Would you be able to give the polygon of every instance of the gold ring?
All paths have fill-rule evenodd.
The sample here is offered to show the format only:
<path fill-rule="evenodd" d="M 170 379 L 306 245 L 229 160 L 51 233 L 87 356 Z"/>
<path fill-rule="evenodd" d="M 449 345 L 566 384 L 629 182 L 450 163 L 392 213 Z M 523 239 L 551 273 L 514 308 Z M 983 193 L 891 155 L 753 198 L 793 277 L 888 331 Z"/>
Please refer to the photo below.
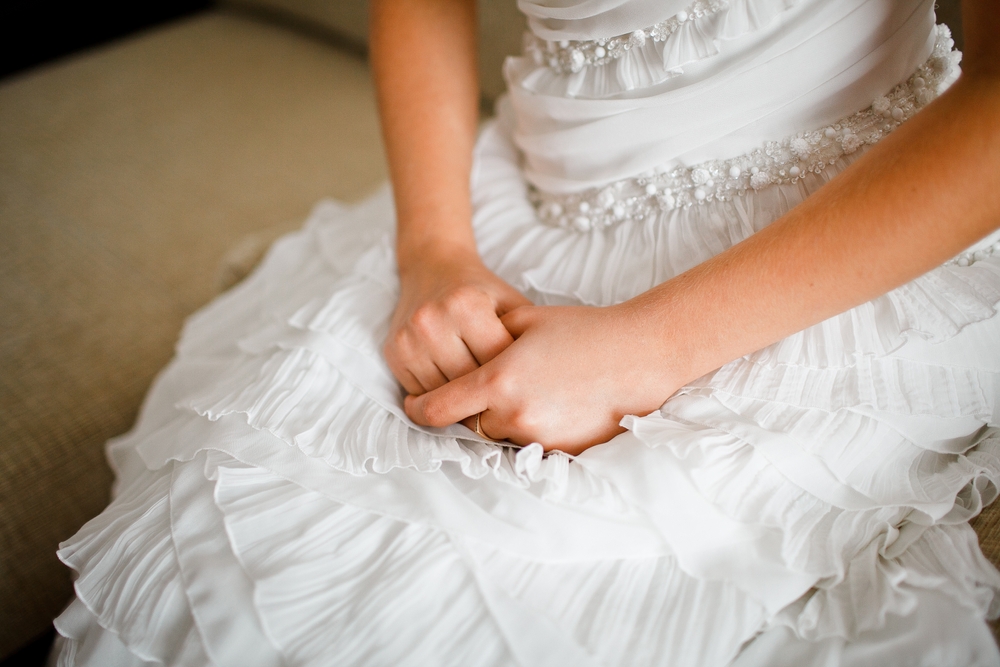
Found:
<path fill-rule="evenodd" d="M 489 436 L 482 430 L 481 425 L 481 419 L 482 411 L 479 413 L 477 413 L 475 423 L 475 431 L 477 434 L 485 439 L 497 442 Z"/>

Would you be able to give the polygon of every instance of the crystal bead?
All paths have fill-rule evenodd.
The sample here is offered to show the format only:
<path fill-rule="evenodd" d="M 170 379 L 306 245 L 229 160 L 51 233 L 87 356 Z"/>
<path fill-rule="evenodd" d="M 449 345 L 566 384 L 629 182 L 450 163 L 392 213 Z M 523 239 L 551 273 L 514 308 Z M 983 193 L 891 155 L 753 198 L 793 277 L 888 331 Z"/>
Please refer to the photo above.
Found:
<path fill-rule="evenodd" d="M 807 172 L 822 174 L 825 169 L 867 144 L 874 144 L 930 101 L 957 64 L 943 49 L 947 41 L 947 30 L 939 26 L 934 57 L 945 58 L 950 65 L 948 70 L 939 73 L 928 63 L 918 68 L 908 81 L 900 84 L 887 94 L 876 98 L 869 107 L 827 127 L 798 134 L 780 141 L 770 141 L 760 148 L 741 156 L 684 167 L 662 166 L 602 187 L 570 195 L 548 194 L 532 188 L 530 196 L 544 222 L 571 228 L 602 229 L 623 220 L 642 220 L 677 207 L 731 200 L 734 195 L 745 196 L 749 190 L 796 182 Z M 963 254 L 950 263 L 957 263 L 962 256 L 967 264 L 1000 253 L 1000 241 L 983 251 Z M 613 38 L 606 41 L 608 53 L 623 46 Z M 589 59 L 595 52 L 576 42 Z M 883 112 L 892 119 L 886 123 Z"/>
<path fill-rule="evenodd" d="M 622 57 L 629 49 L 643 46 L 649 37 L 660 44 L 673 34 L 686 22 L 707 17 L 726 9 L 729 5 L 728 0 L 695 0 L 691 5 L 669 18 L 647 28 L 614 37 L 591 40 L 563 40 L 550 42 L 539 38 L 529 31 L 526 35 L 526 50 L 535 52 L 534 58 L 540 63 L 544 62 L 552 69 L 565 74 L 578 72 L 588 66 L 605 64 L 608 60 Z M 553 54 L 547 59 L 540 56 L 542 52 Z M 574 51 L 580 53 L 580 56 L 575 55 Z"/>
<path fill-rule="evenodd" d="M 605 189 L 599 194 L 598 199 L 598 203 L 602 208 L 606 209 L 612 207 L 615 202 L 614 192 L 609 189 Z"/>

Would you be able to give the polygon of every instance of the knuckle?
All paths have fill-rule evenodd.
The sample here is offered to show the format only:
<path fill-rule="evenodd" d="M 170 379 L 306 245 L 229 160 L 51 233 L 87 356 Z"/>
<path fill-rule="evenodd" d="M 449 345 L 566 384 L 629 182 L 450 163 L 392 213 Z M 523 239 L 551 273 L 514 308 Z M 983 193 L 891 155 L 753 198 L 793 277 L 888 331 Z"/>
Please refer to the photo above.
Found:
<path fill-rule="evenodd" d="M 425 304 L 417 308 L 413 313 L 410 319 L 410 326 L 418 333 L 424 335 L 431 335 L 436 329 L 439 318 L 438 313 L 436 308 L 429 304 Z"/>
<path fill-rule="evenodd" d="M 519 433 L 532 433 L 538 425 L 538 421 L 535 416 L 531 411 L 521 409 L 516 411 L 510 416 L 509 423 L 514 430 Z"/>
<path fill-rule="evenodd" d="M 401 354 L 408 348 L 409 342 L 409 336 L 405 329 L 398 329 L 387 338 L 385 346 L 386 351 L 391 351 L 397 354 Z"/>
<path fill-rule="evenodd" d="M 517 387 L 518 383 L 516 377 L 512 374 L 506 371 L 501 370 L 496 372 L 489 381 L 490 394 L 502 400 L 512 398 L 518 396 L 518 391 Z"/>
<path fill-rule="evenodd" d="M 436 427 L 441 427 L 449 425 L 443 405 L 439 401 L 433 400 L 424 401 L 422 408 L 423 417 L 428 425 Z"/>
<path fill-rule="evenodd" d="M 484 295 L 475 288 L 467 286 L 457 287 L 445 297 L 445 306 L 449 313 L 456 314 L 463 314 L 475 308 L 482 300 Z"/>

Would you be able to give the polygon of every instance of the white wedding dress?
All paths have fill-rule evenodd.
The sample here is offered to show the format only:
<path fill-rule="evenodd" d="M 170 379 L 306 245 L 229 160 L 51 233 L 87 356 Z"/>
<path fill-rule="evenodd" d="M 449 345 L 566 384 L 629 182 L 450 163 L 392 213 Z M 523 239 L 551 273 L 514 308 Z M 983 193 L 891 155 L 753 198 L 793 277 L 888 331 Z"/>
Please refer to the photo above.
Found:
<path fill-rule="evenodd" d="M 377 666 L 618 666 L 1000 665 L 1000 657 L 984 619 L 1000 613 L 1000 574 L 984 559 L 968 521 L 997 496 L 1000 472 L 1000 233 L 899 289 L 722 367 L 685 387 L 652 414 L 625 418 L 626 433 L 577 457 L 486 442 L 462 426 L 433 430 L 413 425 L 401 410 L 402 393 L 379 353 L 397 295 L 391 197 L 387 189 L 357 207 L 320 203 L 302 231 L 279 240 L 252 276 L 189 319 L 173 361 L 156 380 L 134 430 L 108 445 L 117 480 L 111 505 L 62 546 L 58 555 L 77 572 L 76 598 L 58 620 L 58 665 Z M 531 27 L 524 56 L 507 60 L 508 95 L 478 141 L 472 177 L 475 231 L 486 264 L 536 303 L 608 305 L 630 298 L 726 249 L 780 217 L 929 102 L 959 74 L 947 29 L 934 27 L 933 0 L 528 0 L 519 0 Z"/>

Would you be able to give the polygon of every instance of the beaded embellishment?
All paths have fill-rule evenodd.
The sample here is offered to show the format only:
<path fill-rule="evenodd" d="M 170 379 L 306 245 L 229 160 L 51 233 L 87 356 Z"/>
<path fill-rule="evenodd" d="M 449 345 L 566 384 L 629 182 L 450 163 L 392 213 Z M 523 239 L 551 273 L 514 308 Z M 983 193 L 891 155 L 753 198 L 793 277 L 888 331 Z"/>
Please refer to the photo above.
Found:
<path fill-rule="evenodd" d="M 985 260 L 995 256 L 1000 257 L 1000 241 L 996 241 L 991 245 L 972 252 L 964 252 L 945 263 L 952 264 L 962 267 L 969 267 L 977 261 Z"/>
<path fill-rule="evenodd" d="M 564 40 L 557 42 L 543 40 L 528 32 L 525 36 L 525 51 L 539 65 L 546 65 L 560 73 L 576 73 L 587 67 L 604 65 L 623 56 L 632 49 L 645 45 L 648 40 L 663 42 L 685 23 L 716 13 L 728 7 L 726 0 L 697 0 L 692 5 L 666 20 L 650 27 L 614 37 L 595 40 L 577 41 Z"/>
<path fill-rule="evenodd" d="M 936 97 L 942 84 L 954 76 L 962 53 L 952 50 L 954 44 L 947 26 L 937 26 L 936 42 L 931 56 L 908 80 L 898 85 L 886 95 L 876 98 L 869 107 L 825 128 L 798 134 L 780 141 L 769 142 L 763 147 L 741 156 L 663 171 L 656 170 L 577 193 L 553 194 L 531 188 L 529 195 L 542 221 L 552 225 L 574 228 L 581 231 L 606 228 L 625 220 L 641 220 L 663 211 L 716 201 L 725 201 L 776 184 L 795 184 L 808 173 L 820 173 L 839 159 L 879 140 L 890 133 Z"/>

